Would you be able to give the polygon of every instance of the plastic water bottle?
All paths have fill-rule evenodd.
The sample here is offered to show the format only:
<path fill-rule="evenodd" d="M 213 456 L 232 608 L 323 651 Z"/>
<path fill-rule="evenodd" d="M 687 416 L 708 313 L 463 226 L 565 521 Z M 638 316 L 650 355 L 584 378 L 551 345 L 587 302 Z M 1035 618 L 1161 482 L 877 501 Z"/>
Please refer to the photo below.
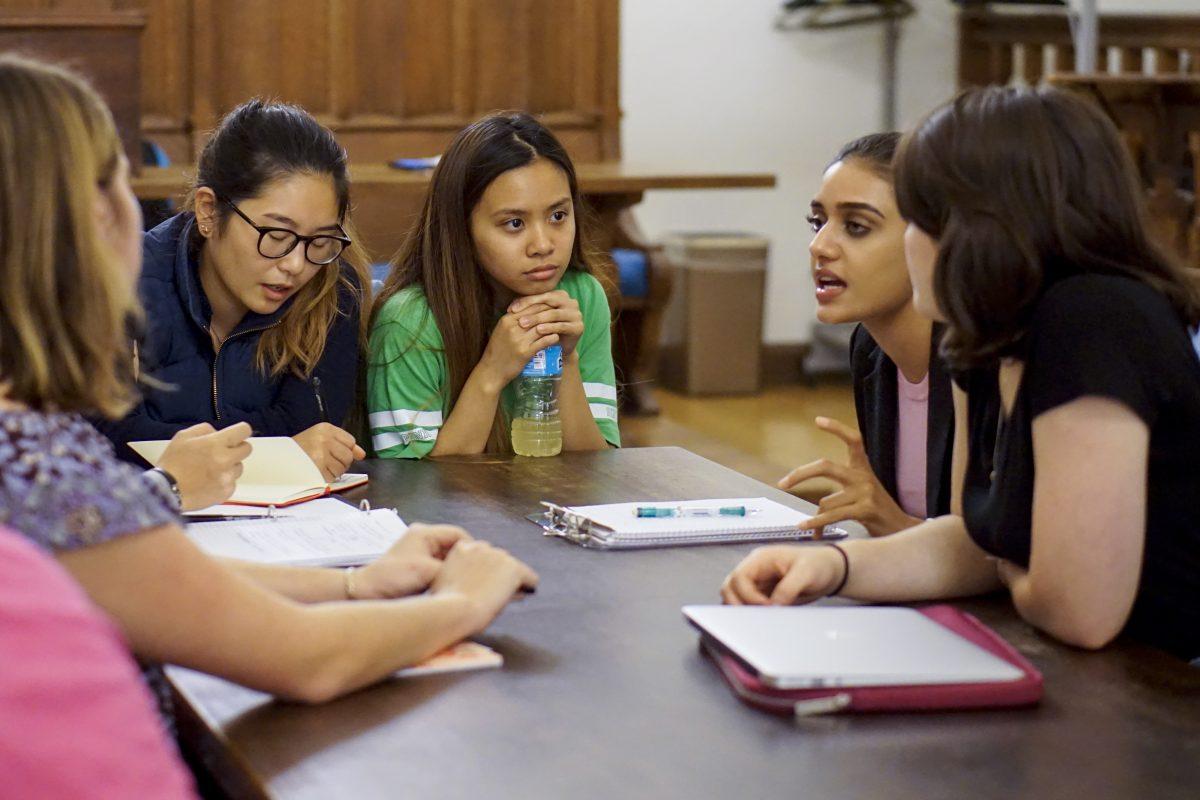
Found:
<path fill-rule="evenodd" d="M 516 402 L 511 427 L 512 447 L 517 455 L 541 457 L 557 455 L 562 450 L 562 430 L 558 407 L 558 389 L 562 372 L 562 352 L 560 346 L 554 345 L 536 353 L 516 380 Z"/>

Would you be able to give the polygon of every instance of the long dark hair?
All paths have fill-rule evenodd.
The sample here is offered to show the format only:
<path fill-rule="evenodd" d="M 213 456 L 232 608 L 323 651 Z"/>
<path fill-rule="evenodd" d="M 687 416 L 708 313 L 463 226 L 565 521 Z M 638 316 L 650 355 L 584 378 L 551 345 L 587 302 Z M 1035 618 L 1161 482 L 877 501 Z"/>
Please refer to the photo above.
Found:
<path fill-rule="evenodd" d="M 204 186 L 212 190 L 220 200 L 235 203 L 258 196 L 271 183 L 298 174 L 327 176 L 332 180 L 338 207 L 338 219 L 353 241 L 357 238 L 347 216 L 351 201 L 347 154 L 327 128 L 298 106 L 254 98 L 233 109 L 223 119 L 201 152 L 187 207 L 194 209 L 195 190 Z M 257 351 L 257 367 L 273 376 L 289 371 L 306 378 L 320 361 L 329 331 L 337 315 L 349 311 L 339 307 L 339 294 L 346 294 L 361 309 L 365 288 L 370 285 L 367 257 L 357 242 L 344 250 L 338 265 L 323 268 L 297 294 L 278 325 L 263 332 Z M 217 203 L 217 227 L 223 229 L 232 214 L 224 202 Z M 365 315 L 360 315 L 360 345 L 366 329 Z M 201 246 L 203 240 L 197 237 L 192 246 Z"/>
<path fill-rule="evenodd" d="M 1113 124 L 1095 105 L 1061 90 L 991 87 L 966 92 L 935 110 L 902 141 L 895 162 L 895 185 L 900 214 L 940 243 L 932 290 L 949 325 L 941 349 L 953 367 L 966 368 L 994 362 L 998 357 L 1019 354 L 1038 298 L 1055 282 L 1074 274 L 1095 273 L 1135 278 L 1162 293 L 1189 324 L 1200 320 L 1200 298 L 1178 265 L 1148 237 L 1143 195 L 1132 163 Z"/>
<path fill-rule="evenodd" d="M 470 232 L 469 217 L 488 186 L 502 174 L 542 158 L 558 166 L 567 178 L 576 221 L 576 233 L 568 268 L 592 273 L 583 236 L 586 212 L 581 200 L 574 167 L 563 146 L 545 126 L 526 113 L 504 112 L 486 116 L 458 133 L 435 169 L 419 218 L 391 263 L 390 272 L 374 303 L 372 320 L 391 297 L 409 286 L 421 286 L 442 339 L 448 372 L 449 407 L 453 408 L 472 370 L 481 358 L 492 331 L 496 296 L 479 263 Z M 506 422 L 498 409 L 487 451 L 506 452 L 509 448 Z"/>

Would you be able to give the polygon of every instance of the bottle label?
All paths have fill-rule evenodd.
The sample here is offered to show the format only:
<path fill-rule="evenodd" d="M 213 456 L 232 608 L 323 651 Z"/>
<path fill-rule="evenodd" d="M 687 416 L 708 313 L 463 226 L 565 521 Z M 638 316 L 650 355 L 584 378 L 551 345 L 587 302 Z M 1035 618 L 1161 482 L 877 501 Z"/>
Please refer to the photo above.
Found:
<path fill-rule="evenodd" d="M 552 345 L 534 355 L 521 372 L 521 377 L 555 377 L 561 375 L 563 362 L 561 345 Z"/>

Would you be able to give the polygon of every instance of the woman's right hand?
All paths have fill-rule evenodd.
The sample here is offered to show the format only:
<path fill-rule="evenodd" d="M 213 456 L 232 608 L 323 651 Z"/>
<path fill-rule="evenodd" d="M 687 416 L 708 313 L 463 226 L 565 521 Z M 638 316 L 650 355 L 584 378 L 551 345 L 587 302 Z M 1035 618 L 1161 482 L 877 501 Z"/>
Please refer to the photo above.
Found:
<path fill-rule="evenodd" d="M 485 370 L 498 391 L 514 379 L 537 352 L 559 342 L 558 334 L 540 335 L 535 327 L 528 330 L 521 328 L 518 315 L 506 313 L 499 321 L 493 331 L 478 366 Z M 522 316 L 542 308 L 538 306 L 522 312 Z"/>
<path fill-rule="evenodd" d="M 327 422 L 321 422 L 292 437 L 310 457 L 320 470 L 327 481 L 337 480 L 349 467 L 353 461 L 365 458 L 365 451 L 358 445 L 351 434 Z"/>
<path fill-rule="evenodd" d="M 459 541 L 452 546 L 429 590 L 432 595 L 455 594 L 467 599 L 471 607 L 467 637 L 485 629 L 521 589 L 534 590 L 540 579 L 532 569 L 505 551 L 482 541 Z"/>
<path fill-rule="evenodd" d="M 723 602 L 733 605 L 787 605 L 810 602 L 828 596 L 845 577 L 846 564 L 835 548 L 827 546 L 774 545 L 756 548 L 726 577 L 720 589 Z"/>
<path fill-rule="evenodd" d="M 233 494 L 238 479 L 242 473 L 242 463 L 251 451 L 251 445 L 245 440 L 251 435 L 251 428 L 245 421 L 217 431 L 209 423 L 201 423 L 182 430 L 173 436 L 159 460 L 158 466 L 173 476 L 177 482 L 183 511 L 192 511 L 223 502 Z"/>

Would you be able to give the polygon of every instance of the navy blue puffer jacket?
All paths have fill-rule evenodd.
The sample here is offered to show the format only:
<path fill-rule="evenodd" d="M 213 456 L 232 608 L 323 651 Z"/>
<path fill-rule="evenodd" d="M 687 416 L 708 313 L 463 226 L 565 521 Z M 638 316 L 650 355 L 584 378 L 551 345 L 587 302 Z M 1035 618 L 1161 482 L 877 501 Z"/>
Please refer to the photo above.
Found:
<path fill-rule="evenodd" d="M 246 420 L 258 436 L 292 436 L 324 420 L 339 426 L 349 411 L 355 392 L 358 351 L 359 305 L 351 292 L 343 290 L 339 313 L 327 337 L 324 353 L 312 377 L 305 381 L 290 373 L 271 378 L 255 367 L 255 354 L 262 331 L 278 323 L 294 296 L 271 316 L 248 312 L 216 354 L 207 328 L 212 314 L 199 280 L 196 260 L 190 256 L 188 243 L 194 222 L 191 212 L 172 217 L 144 235 L 144 264 L 138 288 L 146 317 L 146 330 L 139 342 L 140 371 L 175 387 L 172 391 L 143 388 L 143 400 L 122 420 L 95 423 L 113 442 L 120 457 L 140 464 L 140 459 L 125 443 L 149 439 L 167 439 L 183 428 L 206 421 L 218 428 Z"/>

